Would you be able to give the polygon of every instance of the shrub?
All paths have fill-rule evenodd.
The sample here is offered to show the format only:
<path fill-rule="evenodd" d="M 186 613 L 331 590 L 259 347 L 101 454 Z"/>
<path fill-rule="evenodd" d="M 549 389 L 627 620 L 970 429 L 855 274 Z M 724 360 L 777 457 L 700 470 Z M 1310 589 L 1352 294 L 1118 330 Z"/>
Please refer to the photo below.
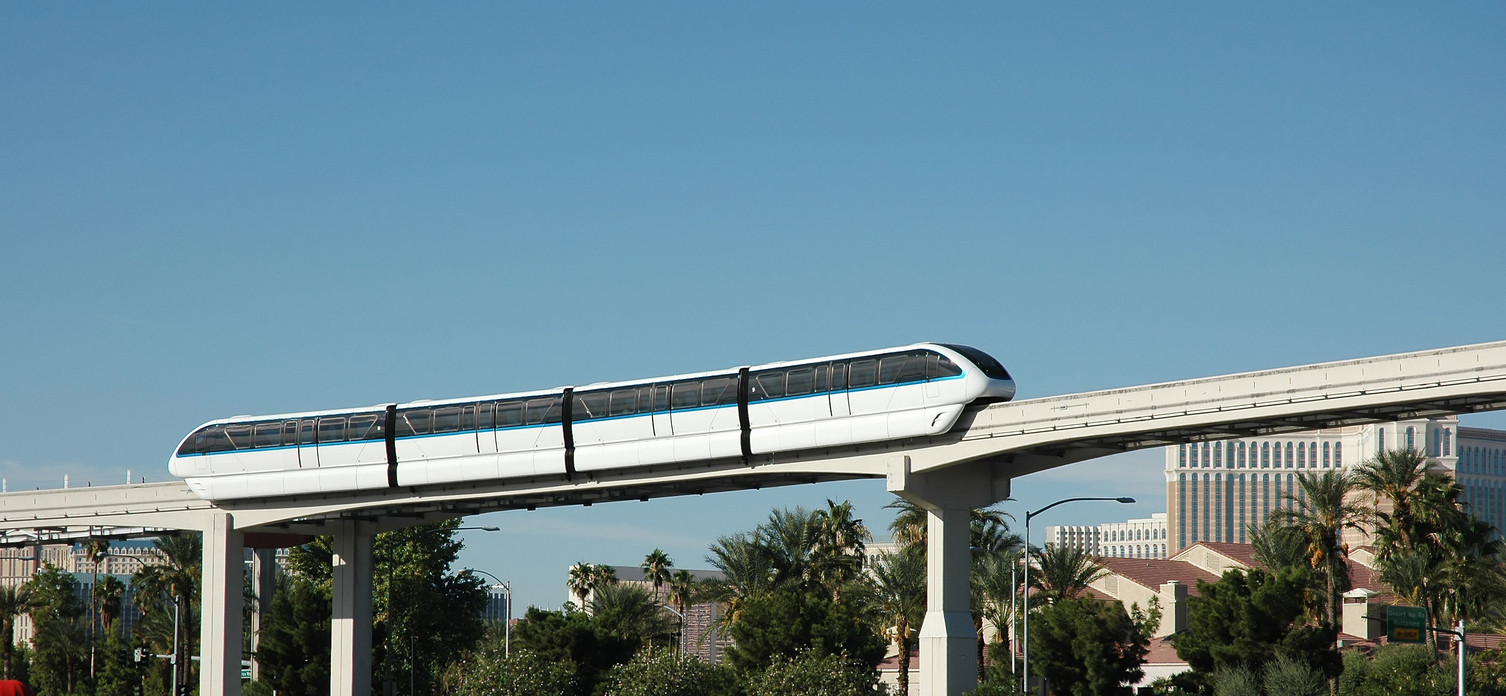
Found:
<path fill-rule="evenodd" d="M 1324 676 L 1308 664 L 1294 659 L 1285 653 L 1279 653 L 1267 664 L 1264 676 L 1264 686 L 1267 694 L 1279 694 L 1283 696 L 1327 696 L 1327 685 Z"/>
<path fill-rule="evenodd" d="M 568 660 L 548 660 L 529 650 L 514 651 L 510 656 L 504 656 L 498 651 L 484 649 L 471 654 L 451 667 L 451 671 L 446 680 L 453 696 L 569 696 L 578 693 L 575 664 Z"/>
<path fill-rule="evenodd" d="M 1253 671 L 1243 665 L 1236 666 L 1224 666 L 1217 669 L 1212 676 L 1213 696 L 1260 696 L 1259 681 Z"/>
<path fill-rule="evenodd" d="M 640 654 L 627 663 L 612 668 L 606 678 L 604 696 L 731 696 L 736 691 L 736 680 L 729 668 L 708 664 L 693 656 L 677 655 L 666 650 L 654 655 Z"/>
<path fill-rule="evenodd" d="M 775 658 L 771 665 L 761 673 L 756 674 L 749 680 L 747 696 L 857 696 L 877 694 L 877 672 L 863 661 L 843 655 L 829 655 L 807 650 L 793 659 Z"/>

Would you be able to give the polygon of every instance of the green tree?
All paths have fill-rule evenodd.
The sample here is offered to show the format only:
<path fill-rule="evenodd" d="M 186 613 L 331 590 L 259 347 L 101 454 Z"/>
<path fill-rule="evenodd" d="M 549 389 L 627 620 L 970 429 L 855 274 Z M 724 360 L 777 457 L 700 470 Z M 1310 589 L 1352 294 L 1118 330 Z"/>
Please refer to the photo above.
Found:
<path fill-rule="evenodd" d="M 656 601 L 660 597 L 663 586 L 669 582 L 674 562 L 660 549 L 656 548 L 647 555 L 640 567 L 644 574 L 644 580 L 650 583 L 654 589 L 653 597 Z"/>
<path fill-rule="evenodd" d="M 546 662 L 569 663 L 575 666 L 576 681 L 581 693 L 592 693 L 611 667 L 629 661 L 638 650 L 639 642 L 636 638 L 625 637 L 599 628 L 591 616 L 582 611 L 558 612 L 530 607 L 523 617 L 513 628 L 514 649 L 528 650 Z"/>
<path fill-rule="evenodd" d="M 814 517 L 816 528 L 810 555 L 812 567 L 813 580 L 832 590 L 834 599 L 840 601 L 842 587 L 856 579 L 862 570 L 867 542 L 872 540 L 871 533 L 861 520 L 854 517 L 851 501 L 845 501 L 840 504 L 828 499 L 826 509 L 817 512 Z"/>
<path fill-rule="evenodd" d="M 669 584 L 670 588 L 667 599 L 673 604 L 678 614 L 680 641 L 677 646 L 683 645 L 685 626 L 685 616 L 688 609 L 694 602 L 697 596 L 698 585 L 689 571 L 679 570 L 671 578 Z"/>
<path fill-rule="evenodd" d="M 30 611 L 33 627 L 33 653 L 31 675 L 38 693 L 44 696 L 75 693 L 77 686 L 88 692 L 88 624 L 85 616 L 86 606 L 78 599 L 79 585 L 72 575 L 49 565 L 27 582 L 31 596 Z"/>
<path fill-rule="evenodd" d="M 593 577 L 593 566 L 583 561 L 571 566 L 568 571 L 567 586 L 572 595 L 579 598 L 578 606 L 585 607 L 586 598 L 590 591 Z"/>
<path fill-rule="evenodd" d="M 604 696 L 733 696 L 738 693 L 736 678 L 729 668 L 706 663 L 695 657 L 668 653 L 651 654 L 640 653 L 627 663 L 613 667 L 604 681 Z"/>
<path fill-rule="evenodd" d="M 743 608 L 749 600 L 763 596 L 773 590 L 774 578 L 773 566 L 767 546 L 763 544 L 758 531 L 720 537 L 710 548 L 706 561 L 724 575 L 723 579 L 709 582 L 706 586 L 706 595 L 708 599 L 726 604 L 726 611 L 722 613 L 721 621 L 725 627 L 733 625 L 741 618 Z"/>
<path fill-rule="evenodd" d="M 1032 576 L 1032 586 L 1041 590 L 1040 597 L 1048 603 L 1077 597 L 1087 590 L 1092 582 L 1103 576 L 1106 571 L 1097 563 L 1093 555 L 1085 549 L 1069 544 L 1054 544 L 1033 553 L 1038 571 Z"/>
<path fill-rule="evenodd" d="M 872 664 L 862 659 L 810 650 L 793 657 L 782 657 L 773 661 L 768 668 L 750 677 L 746 696 L 865 696 L 876 693 L 877 673 Z"/>
<path fill-rule="evenodd" d="M 1284 653 L 1277 653 L 1272 661 L 1267 664 L 1263 676 L 1263 685 L 1267 694 L 1278 694 L 1282 696 L 1321 696 L 1326 691 L 1324 675 L 1305 661 L 1297 660 Z"/>
<path fill-rule="evenodd" d="M 131 647 L 124 636 L 119 620 L 108 622 L 103 645 L 98 656 L 98 672 L 95 696 L 134 696 L 140 684 L 140 674 L 134 664 Z"/>
<path fill-rule="evenodd" d="M 805 591 L 791 586 L 745 602 L 740 620 L 733 625 L 730 633 L 735 644 L 726 652 L 729 663 L 743 675 L 761 671 L 778 658 L 792 658 L 806 651 L 830 655 L 845 654 L 872 667 L 882 659 L 885 652 L 885 642 L 871 627 L 866 618 L 852 602 L 834 602 L 829 593 L 818 587 Z"/>
<path fill-rule="evenodd" d="M 263 620 L 258 647 L 255 654 L 260 666 L 260 680 L 282 696 L 321 696 L 328 693 L 331 637 L 331 598 L 328 591 L 313 581 L 298 575 L 279 574 L 270 610 Z"/>
<path fill-rule="evenodd" d="M 1282 523 L 1268 523 L 1259 526 L 1251 525 L 1248 530 L 1253 558 L 1258 565 L 1273 572 L 1277 572 L 1294 567 L 1308 567 L 1309 552 L 1307 539 L 1301 529 Z"/>
<path fill-rule="evenodd" d="M 195 533 L 179 533 L 157 538 L 149 554 L 149 561 L 133 576 L 132 585 L 138 588 L 134 596 L 138 606 L 143 612 L 156 618 L 157 631 L 148 631 L 160 652 L 174 653 L 177 657 L 175 667 L 179 684 L 190 684 L 195 670 L 189 656 L 197 653 L 194 648 L 199 631 L 192 629 L 198 625 L 198 605 L 202 558 L 202 535 Z M 180 613 L 179 628 L 175 639 L 172 630 L 175 609 Z"/>
<path fill-rule="evenodd" d="M 1214 672 L 1211 678 L 1213 696 L 1262 696 L 1260 688 L 1260 681 L 1256 674 L 1244 665 L 1221 667 Z"/>
<path fill-rule="evenodd" d="M 898 692 L 900 696 L 907 696 L 909 692 L 910 648 L 912 637 L 923 618 L 926 608 L 926 561 L 923 553 L 914 546 L 902 546 L 897 552 L 880 554 L 871 564 L 874 604 L 881 619 L 882 633 L 898 646 Z"/>
<path fill-rule="evenodd" d="M 488 642 L 449 666 L 446 675 L 446 691 L 456 696 L 574 696 L 581 692 L 576 676 L 576 665 L 568 660 L 549 660 L 529 650 L 514 650 L 511 655 L 506 655 L 501 645 L 494 642 Z"/>
<path fill-rule="evenodd" d="M 1323 600 L 1319 606 L 1321 621 L 1334 628 L 1341 624 L 1340 607 L 1343 592 L 1350 588 L 1347 545 L 1343 541 L 1344 530 L 1359 529 L 1369 513 L 1365 508 L 1349 501 L 1350 494 L 1357 489 L 1356 480 L 1344 471 L 1329 470 L 1321 473 L 1297 473 L 1298 494 L 1287 493 L 1282 496 L 1291 506 L 1271 512 L 1273 519 L 1301 532 L 1308 551 L 1308 564 L 1324 587 Z"/>
<path fill-rule="evenodd" d="M 1149 634 L 1139 622 L 1127 612 L 1121 602 L 1104 602 L 1088 598 L 1063 597 L 1040 611 L 1031 651 L 1032 664 L 1050 684 L 1054 693 L 1090 696 L 1132 693 L 1124 683 L 1138 681 L 1143 675 L 1141 665 L 1148 650 Z"/>
<path fill-rule="evenodd" d="M 656 645 L 668 645 L 675 632 L 676 622 L 644 588 L 634 585 L 618 584 L 604 587 L 596 591 L 591 602 L 591 612 L 592 622 L 596 631 L 636 642 L 642 646 L 651 648 Z"/>
<path fill-rule="evenodd" d="M 3 653 L 4 675 L 6 679 L 14 678 L 12 665 L 15 654 L 14 633 L 16 618 L 21 614 L 27 612 L 31 604 L 31 585 L 25 585 L 0 587 L 0 653 Z"/>
<path fill-rule="evenodd" d="M 100 625 L 103 627 L 108 626 L 117 619 L 120 618 L 126 589 L 126 585 L 114 575 L 108 575 L 98 579 L 94 592 Z"/>
<path fill-rule="evenodd" d="M 1335 676 L 1343 668 L 1334 645 L 1337 634 L 1333 628 L 1302 624 L 1308 576 L 1304 568 L 1296 567 L 1274 574 L 1261 569 L 1227 571 L 1217 583 L 1198 582 L 1198 596 L 1189 598 L 1188 630 L 1174 635 L 1171 640 L 1179 656 L 1188 662 L 1193 671 L 1183 680 L 1199 687 L 1208 687 L 1211 675 L 1219 669 L 1246 666 L 1257 674 L 1262 674 L 1267 664 L 1280 652 L 1302 657 L 1327 676 Z"/>

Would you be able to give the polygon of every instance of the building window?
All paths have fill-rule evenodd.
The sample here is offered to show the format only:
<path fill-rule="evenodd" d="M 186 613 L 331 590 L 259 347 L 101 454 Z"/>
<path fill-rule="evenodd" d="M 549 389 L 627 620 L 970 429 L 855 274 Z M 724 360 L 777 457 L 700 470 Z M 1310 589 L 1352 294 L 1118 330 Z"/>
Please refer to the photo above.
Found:
<path fill-rule="evenodd" d="M 1451 436 L 1452 434 L 1450 429 L 1445 428 L 1443 431 L 1443 456 L 1450 456 L 1451 452 Z"/>
<path fill-rule="evenodd" d="M 1179 467 L 1186 467 L 1187 463 L 1187 444 L 1179 445 Z"/>
<path fill-rule="evenodd" d="M 1262 443 L 1261 452 L 1261 468 L 1269 468 L 1270 464 L 1270 442 Z"/>
<path fill-rule="evenodd" d="M 1210 444 L 1205 442 L 1202 446 L 1201 460 L 1203 468 L 1209 468 L 1211 464 L 1210 451 Z"/>
<path fill-rule="evenodd" d="M 1185 548 L 1187 544 L 1187 498 L 1186 481 L 1187 475 L 1184 473 L 1179 475 L 1177 500 L 1178 506 L 1178 513 L 1177 517 L 1179 536 L 1179 548 Z"/>
<path fill-rule="evenodd" d="M 1222 468 L 1223 460 L 1222 454 L 1223 450 L 1222 444 L 1216 444 L 1213 448 L 1213 468 Z"/>
<path fill-rule="evenodd" d="M 1324 442 L 1322 450 L 1322 468 L 1329 468 L 1331 460 L 1330 455 L 1330 443 Z"/>
<path fill-rule="evenodd" d="M 1203 484 L 1202 499 L 1203 503 L 1201 511 L 1202 515 L 1201 523 L 1202 539 L 1206 541 L 1212 539 L 1210 534 L 1211 530 L 1210 520 L 1212 511 L 1211 488 L 1211 475 L 1205 473 L 1203 476 Z"/>
<path fill-rule="evenodd" d="M 1385 452 L 1385 431 L 1383 427 L 1377 427 L 1377 454 Z"/>
<path fill-rule="evenodd" d="M 1238 445 L 1238 468 L 1246 468 L 1246 443 L 1240 442 Z"/>
<path fill-rule="evenodd" d="M 1297 463 L 1297 468 L 1306 468 L 1307 460 L 1305 445 L 1299 443 L 1297 447 L 1297 452 L 1298 456 Z"/>
<path fill-rule="evenodd" d="M 1405 440 L 1407 449 L 1415 449 L 1415 429 L 1409 425 L 1405 432 L 1406 436 Z"/>
<path fill-rule="evenodd" d="M 1311 469 L 1312 468 L 1317 468 L 1318 464 L 1317 443 L 1309 443 L 1308 448 L 1308 456 Z"/>
<path fill-rule="evenodd" d="M 1293 443 L 1289 442 L 1286 445 L 1286 468 L 1293 468 Z"/>
<path fill-rule="evenodd" d="M 1339 468 L 1343 467 L 1342 452 L 1342 443 L 1334 443 L 1334 467 Z"/>

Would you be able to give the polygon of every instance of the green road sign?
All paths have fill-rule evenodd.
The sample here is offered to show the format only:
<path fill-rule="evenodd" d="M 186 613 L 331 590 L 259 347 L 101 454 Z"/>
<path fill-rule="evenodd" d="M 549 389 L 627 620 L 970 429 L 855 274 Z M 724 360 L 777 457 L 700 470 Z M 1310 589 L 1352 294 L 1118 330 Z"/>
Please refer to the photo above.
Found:
<path fill-rule="evenodd" d="M 1393 643 L 1421 643 L 1425 642 L 1427 627 L 1427 613 L 1425 608 L 1408 606 L 1393 605 L 1388 608 L 1387 615 L 1387 641 Z"/>

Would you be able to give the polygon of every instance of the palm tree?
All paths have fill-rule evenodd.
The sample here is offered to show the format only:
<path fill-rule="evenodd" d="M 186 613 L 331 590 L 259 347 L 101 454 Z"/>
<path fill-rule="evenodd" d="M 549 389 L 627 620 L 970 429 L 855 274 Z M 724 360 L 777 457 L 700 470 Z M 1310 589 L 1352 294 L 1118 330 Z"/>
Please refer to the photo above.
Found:
<path fill-rule="evenodd" d="M 107 575 L 98 581 L 96 588 L 99 606 L 100 627 L 107 629 L 111 623 L 120 617 L 126 586 L 119 579 L 112 575 Z"/>
<path fill-rule="evenodd" d="M 1011 602 L 1017 595 L 1022 577 L 1018 567 L 1024 554 L 1021 549 L 1016 548 L 982 557 L 974 561 L 972 570 L 973 600 L 975 607 L 975 622 L 981 639 L 982 633 L 979 619 L 987 619 L 996 629 L 995 640 L 1000 646 L 1000 653 L 1012 655 L 1012 637 L 1008 632 L 1008 626 L 1012 626 Z"/>
<path fill-rule="evenodd" d="M 893 623 L 885 628 L 886 635 L 898 645 L 898 687 L 900 696 L 907 696 L 909 692 L 910 642 L 913 627 L 921 621 L 926 608 L 926 562 L 924 554 L 915 545 L 905 545 L 898 552 L 881 554 L 871 563 L 873 598 L 885 624 Z"/>
<path fill-rule="evenodd" d="M 662 587 L 670 580 L 673 562 L 663 550 L 656 548 L 646 556 L 641 566 L 644 573 L 644 580 L 650 582 L 654 589 L 654 596 L 657 602 L 661 596 Z"/>
<path fill-rule="evenodd" d="M 815 578 L 831 590 L 835 601 L 840 601 L 842 585 L 856 579 L 861 571 L 867 542 L 872 540 L 871 534 L 861 519 L 853 518 L 851 501 L 838 504 L 828 498 L 827 509 L 816 513 L 816 534 L 811 555 Z"/>
<path fill-rule="evenodd" d="M 31 608 L 31 586 L 24 584 L 17 586 L 0 587 L 0 659 L 3 659 L 3 671 L 6 679 L 11 679 L 11 664 L 14 647 L 13 640 L 16 617 Z"/>
<path fill-rule="evenodd" d="M 90 608 L 89 627 L 90 673 L 92 677 L 96 672 L 96 627 L 99 623 L 98 589 L 99 575 L 99 566 L 109 554 L 110 548 L 110 542 L 106 539 L 91 539 L 85 546 L 86 553 L 91 563 Z"/>
<path fill-rule="evenodd" d="M 689 571 L 683 569 L 678 571 L 669 579 L 669 591 L 668 598 L 670 602 L 674 604 L 680 619 L 680 632 L 682 639 L 685 631 L 686 615 L 689 606 L 694 602 L 696 586 L 694 578 Z"/>
<path fill-rule="evenodd" d="M 616 585 L 618 581 L 615 568 L 613 566 L 602 564 L 596 564 L 592 568 L 590 589 L 594 592 Z"/>
<path fill-rule="evenodd" d="M 193 626 L 192 615 L 198 597 L 202 558 L 202 538 L 200 534 L 182 533 L 158 538 L 151 552 L 153 560 L 136 572 L 132 583 L 138 588 L 136 596 L 142 598 L 145 606 L 158 605 L 152 610 L 163 610 L 170 615 L 172 610 L 165 607 L 177 604 L 182 617 L 181 626 Z M 188 683 L 191 630 L 181 630 L 172 642 L 172 651 L 177 657 L 175 669 L 179 672 L 179 683 Z"/>
<path fill-rule="evenodd" d="M 1321 473 L 1299 473 L 1296 478 L 1300 494 L 1286 493 L 1283 497 L 1291 503 L 1291 508 L 1272 511 L 1272 520 L 1300 530 L 1308 550 L 1308 566 L 1318 573 L 1326 585 L 1326 594 L 1322 607 L 1326 625 L 1337 628 L 1340 624 L 1339 607 L 1342 593 L 1349 588 L 1347 560 L 1348 548 L 1343 539 L 1344 530 L 1359 529 L 1367 517 L 1367 507 L 1349 501 L 1350 494 L 1358 488 L 1355 478 L 1343 471 L 1328 470 Z"/>
<path fill-rule="evenodd" d="M 763 544 L 759 531 L 720 537 L 710 548 L 706 561 L 724 575 L 723 579 L 709 582 L 706 587 L 707 598 L 727 605 L 727 611 L 719 618 L 724 627 L 736 623 L 740 619 L 742 608 L 748 600 L 765 595 L 773 589 L 775 572 L 767 546 Z"/>
<path fill-rule="evenodd" d="M 1038 572 L 1032 579 L 1032 585 L 1040 589 L 1043 599 L 1051 603 L 1064 599 L 1076 598 L 1088 589 L 1091 583 L 1102 577 L 1107 572 L 1088 551 L 1074 545 L 1055 544 L 1033 553 Z"/>
<path fill-rule="evenodd" d="M 594 577 L 594 566 L 583 561 L 569 567 L 567 585 L 572 594 L 580 598 L 580 606 L 583 610 L 586 605 L 586 597 L 590 593 Z"/>
<path fill-rule="evenodd" d="M 775 573 L 774 584 L 779 587 L 812 579 L 812 554 L 821 530 L 819 513 L 798 506 L 792 509 L 784 508 L 772 511 L 769 520 L 760 526 L 758 537 L 767 549 L 771 565 Z"/>
<path fill-rule="evenodd" d="M 1284 524 L 1268 524 L 1262 525 L 1249 525 L 1248 532 L 1254 560 L 1262 566 L 1274 572 L 1293 567 L 1306 567 L 1309 555 L 1306 540 L 1300 529 Z"/>
<path fill-rule="evenodd" d="M 593 622 L 604 632 L 624 638 L 636 638 L 643 644 L 651 646 L 655 641 L 670 638 L 675 630 L 675 623 L 652 596 L 641 586 L 630 584 L 608 584 L 596 589 L 590 603 Z"/>
<path fill-rule="evenodd" d="M 1410 448 L 1385 451 L 1362 463 L 1354 473 L 1357 488 L 1371 493 L 1373 513 L 1376 519 L 1375 534 L 1378 558 L 1382 561 L 1389 560 L 1394 554 L 1404 553 L 1415 547 L 1417 489 L 1428 473 L 1428 458 L 1423 452 Z M 1383 509 L 1382 500 L 1388 502 L 1389 511 Z"/>

